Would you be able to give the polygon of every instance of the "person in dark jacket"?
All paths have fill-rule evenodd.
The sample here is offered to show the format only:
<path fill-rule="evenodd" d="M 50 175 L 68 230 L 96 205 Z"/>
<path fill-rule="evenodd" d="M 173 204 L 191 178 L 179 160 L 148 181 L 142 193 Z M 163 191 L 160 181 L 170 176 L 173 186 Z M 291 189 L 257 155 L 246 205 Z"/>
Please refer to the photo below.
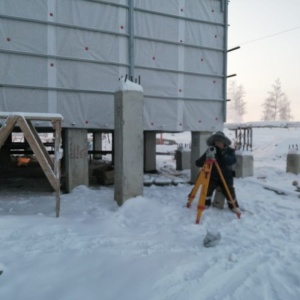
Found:
<path fill-rule="evenodd" d="M 215 158 L 220 168 L 225 181 L 233 199 L 235 202 L 236 207 L 239 207 L 236 197 L 234 185 L 234 173 L 232 167 L 236 162 L 236 157 L 234 149 L 229 147 L 231 143 L 230 139 L 226 137 L 223 132 L 219 131 L 214 134 L 207 139 L 207 145 L 210 147 L 215 147 Z M 209 183 L 207 193 L 205 205 L 208 208 L 211 204 L 212 195 L 219 185 L 227 201 L 229 207 L 232 211 L 233 206 L 230 202 L 230 198 L 222 182 L 219 173 L 214 163 L 213 165 Z M 196 165 L 202 168 L 207 158 L 207 150 L 200 158 L 196 160 Z"/>

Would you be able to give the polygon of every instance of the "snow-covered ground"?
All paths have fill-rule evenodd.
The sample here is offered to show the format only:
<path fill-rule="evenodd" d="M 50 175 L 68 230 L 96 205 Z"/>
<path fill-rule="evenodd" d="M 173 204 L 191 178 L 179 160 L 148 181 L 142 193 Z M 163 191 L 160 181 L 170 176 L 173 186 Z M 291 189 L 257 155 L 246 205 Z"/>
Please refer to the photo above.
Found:
<path fill-rule="evenodd" d="M 213 300 L 251 300 L 255 299 L 272 300 L 300 300 L 300 199 L 292 184 L 300 176 L 286 173 L 286 156 L 290 145 L 300 144 L 300 129 L 260 128 L 254 130 L 254 177 L 235 179 L 236 190 L 240 206 L 245 210 L 240 219 L 226 208 L 222 210 L 211 208 L 204 211 L 199 225 L 195 224 L 197 199 L 190 209 L 186 208 L 187 197 L 193 186 L 186 184 L 144 187 L 144 196 L 128 200 L 122 207 L 118 207 L 113 198 L 113 187 L 88 187 L 80 186 L 71 193 L 62 195 L 61 216 L 55 219 L 54 194 L 27 192 L 17 194 L 2 186 L 0 192 L 0 270 L 4 270 L 0 278 L 0 299 L 17 300 L 21 299 L 40 300 L 116 300 Z M 221 234 L 221 240 L 215 247 L 205 248 L 202 242 L 208 231 Z M 157 156 L 157 167 L 175 168 L 174 156 Z M 190 136 L 187 132 L 175 135 L 165 135 L 182 143 L 190 143 Z M 287 190 L 286 195 L 280 195 L 263 187 L 264 184 Z M 230 137 L 234 132 L 226 130 Z"/>

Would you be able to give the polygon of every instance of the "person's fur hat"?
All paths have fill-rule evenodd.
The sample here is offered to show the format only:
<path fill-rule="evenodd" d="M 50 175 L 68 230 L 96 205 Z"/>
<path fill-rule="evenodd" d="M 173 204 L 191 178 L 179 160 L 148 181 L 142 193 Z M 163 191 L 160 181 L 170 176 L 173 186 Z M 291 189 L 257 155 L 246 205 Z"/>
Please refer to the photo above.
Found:
<path fill-rule="evenodd" d="M 209 146 L 213 146 L 216 141 L 220 141 L 221 142 L 226 146 L 230 146 L 231 144 L 231 143 L 230 139 L 226 137 L 224 133 L 220 131 L 218 131 L 207 139 L 207 145 Z"/>

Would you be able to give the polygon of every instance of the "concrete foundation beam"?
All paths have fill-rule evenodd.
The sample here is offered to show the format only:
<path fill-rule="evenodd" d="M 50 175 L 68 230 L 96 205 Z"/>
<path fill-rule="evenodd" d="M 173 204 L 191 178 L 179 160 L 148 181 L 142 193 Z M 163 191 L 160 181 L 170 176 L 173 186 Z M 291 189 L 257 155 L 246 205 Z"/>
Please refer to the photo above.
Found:
<path fill-rule="evenodd" d="M 94 132 L 93 135 L 93 150 L 96 151 L 101 151 L 102 149 L 102 133 L 100 132 Z M 95 160 L 102 159 L 102 155 L 100 154 L 94 154 L 93 157 Z"/>
<path fill-rule="evenodd" d="M 190 169 L 191 167 L 191 151 L 186 151 L 179 149 L 177 149 L 175 154 L 176 160 L 176 170 L 181 170 Z"/>
<path fill-rule="evenodd" d="M 253 163 L 253 155 L 249 153 L 250 154 L 244 154 L 246 153 L 238 154 L 237 152 L 236 157 L 237 161 L 235 167 L 235 177 L 238 178 L 242 178 L 246 177 L 253 176 L 254 172 Z"/>
<path fill-rule="evenodd" d="M 300 154 L 294 153 L 288 153 L 287 157 L 286 172 L 288 173 L 299 174 L 300 172 Z"/>

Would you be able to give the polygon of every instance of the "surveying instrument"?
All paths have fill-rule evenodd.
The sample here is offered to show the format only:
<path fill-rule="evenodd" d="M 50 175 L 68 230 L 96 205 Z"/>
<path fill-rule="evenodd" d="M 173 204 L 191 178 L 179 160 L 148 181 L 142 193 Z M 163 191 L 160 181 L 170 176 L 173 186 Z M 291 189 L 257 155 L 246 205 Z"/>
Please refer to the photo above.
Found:
<path fill-rule="evenodd" d="M 229 190 L 224 178 L 221 170 L 217 161 L 215 157 L 216 151 L 215 147 L 211 146 L 206 152 L 206 160 L 202 168 L 199 173 L 195 184 L 191 192 L 188 197 L 187 208 L 190 208 L 193 201 L 201 185 L 201 190 L 198 203 L 197 209 L 196 224 L 199 224 L 202 213 L 205 209 L 205 202 L 209 183 L 212 169 L 213 165 L 215 165 L 223 185 L 229 198 L 229 203 L 232 204 L 232 209 L 236 214 L 239 219 L 242 214 L 236 206 L 235 202 Z"/>

